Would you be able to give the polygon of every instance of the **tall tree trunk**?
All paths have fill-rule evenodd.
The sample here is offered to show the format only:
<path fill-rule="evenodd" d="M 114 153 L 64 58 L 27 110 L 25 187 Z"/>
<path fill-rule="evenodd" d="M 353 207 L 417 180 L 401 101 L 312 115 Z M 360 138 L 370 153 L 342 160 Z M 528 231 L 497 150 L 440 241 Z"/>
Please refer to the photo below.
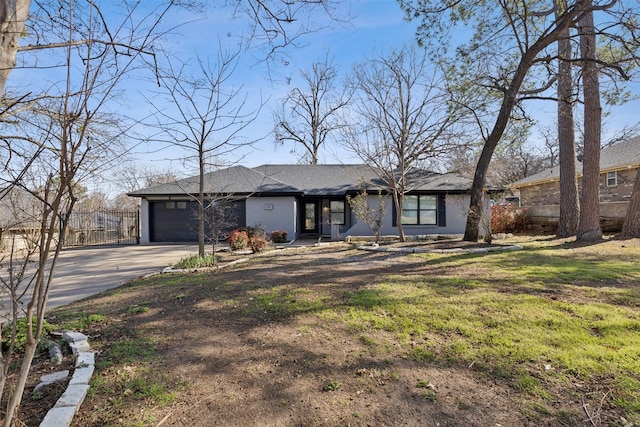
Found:
<path fill-rule="evenodd" d="M 540 52 L 558 40 L 564 32 L 572 25 L 577 14 L 591 7 L 591 1 L 577 1 L 573 8 L 556 21 L 554 29 L 538 40 L 527 50 L 523 52 L 522 56 L 505 92 L 497 119 L 491 132 L 485 141 L 483 149 L 477 165 L 470 194 L 471 198 L 469 212 L 467 216 L 466 227 L 464 237 L 464 241 L 477 241 L 479 237 L 480 226 L 483 210 L 483 199 L 486 176 L 492 156 L 498 143 L 501 138 L 508 123 L 512 111 L 517 101 L 517 97 L 525 77 L 536 58 Z"/>
<path fill-rule="evenodd" d="M 600 225 L 599 187 L 601 127 L 601 110 L 600 101 L 598 67 L 595 61 L 596 57 L 596 38 L 594 24 L 593 11 L 586 11 L 580 21 L 580 44 L 582 60 L 582 73 L 584 92 L 584 149 L 582 185 L 580 205 L 581 209 L 577 237 L 577 241 L 596 241 L 602 239 L 602 231 Z M 589 6 L 593 3 L 589 1 Z"/>
<path fill-rule="evenodd" d="M 572 50 L 570 38 L 570 28 L 566 28 L 558 42 L 558 54 L 559 58 L 558 69 L 558 130 L 559 152 L 560 186 L 559 217 L 557 236 L 562 238 L 577 235 L 578 225 L 580 212 L 576 171 L 576 161 L 575 138 L 573 111 L 573 87 L 571 58 L 572 60 Z M 556 20 L 567 10 L 566 0 L 555 0 L 555 7 Z"/>
<path fill-rule="evenodd" d="M 31 0 L 2 0 L 0 3 L 0 96 L 4 94 L 4 88 L 10 72 L 15 66 L 15 59 L 19 44 L 19 39 L 23 32 L 25 22 L 28 16 Z"/>
<path fill-rule="evenodd" d="M 621 237 L 627 238 L 640 237 L 640 168 L 636 170 L 636 176 L 632 193 L 624 223 L 621 232 Z"/>
<path fill-rule="evenodd" d="M 403 195 L 398 188 L 393 188 L 393 193 L 392 195 L 396 210 L 396 223 L 398 230 L 399 238 L 401 242 L 405 242 L 405 237 L 403 228 L 402 223 L 403 201 Z"/>

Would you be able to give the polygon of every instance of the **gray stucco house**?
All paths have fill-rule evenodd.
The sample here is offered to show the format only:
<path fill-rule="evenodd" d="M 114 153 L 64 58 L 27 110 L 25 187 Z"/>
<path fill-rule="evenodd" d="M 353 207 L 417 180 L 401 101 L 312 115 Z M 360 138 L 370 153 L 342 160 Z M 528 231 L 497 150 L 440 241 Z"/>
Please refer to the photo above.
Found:
<path fill-rule="evenodd" d="M 377 191 L 387 188 L 371 168 L 365 165 L 264 165 L 252 168 L 235 166 L 205 174 L 205 185 L 208 201 L 223 196 L 232 207 L 234 221 L 228 227 L 263 226 L 268 233 L 274 230 L 286 230 L 289 240 L 304 236 L 325 236 L 338 237 L 371 235 L 370 228 L 353 214 L 347 201 L 347 195 L 354 196 L 365 186 L 372 199 L 371 206 L 377 206 Z M 412 174 L 411 190 L 405 198 L 403 217 L 403 228 L 406 235 L 444 234 L 462 234 L 465 227 L 471 181 L 457 175 L 420 171 Z M 197 203 L 193 200 L 198 191 L 198 176 L 130 192 L 130 196 L 141 198 L 141 243 L 158 242 L 186 242 L 197 241 Z M 386 211 L 382 232 L 385 236 L 397 234 L 393 204 L 390 195 L 384 195 Z"/>

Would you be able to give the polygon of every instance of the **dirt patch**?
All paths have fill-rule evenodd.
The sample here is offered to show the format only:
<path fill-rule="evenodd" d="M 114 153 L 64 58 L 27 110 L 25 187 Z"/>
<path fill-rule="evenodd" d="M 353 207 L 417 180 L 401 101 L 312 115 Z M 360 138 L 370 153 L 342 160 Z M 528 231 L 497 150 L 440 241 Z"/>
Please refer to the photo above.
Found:
<path fill-rule="evenodd" d="M 15 417 L 19 421 L 19 425 L 32 426 L 38 426 L 47 413 L 49 409 L 53 407 L 58 399 L 65 391 L 73 373 L 74 363 L 74 357 L 64 348 L 62 364 L 58 365 L 51 363 L 49 359 L 47 350 L 39 351 L 34 358 L 31 370 L 26 385 L 19 412 Z M 42 376 L 69 369 L 69 374 L 65 380 L 57 382 L 35 389 L 40 382 Z M 14 364 L 7 378 L 6 390 L 13 389 L 13 385 L 17 379 L 19 366 Z M 4 411 L 7 404 L 5 400 L 8 396 L 3 396 L 3 400 L 0 404 Z"/>

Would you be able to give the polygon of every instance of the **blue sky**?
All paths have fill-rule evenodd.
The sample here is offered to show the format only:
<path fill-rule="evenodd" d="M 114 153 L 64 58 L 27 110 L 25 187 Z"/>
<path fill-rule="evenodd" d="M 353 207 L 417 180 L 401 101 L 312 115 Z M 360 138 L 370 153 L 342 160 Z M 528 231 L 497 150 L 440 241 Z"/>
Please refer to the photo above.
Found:
<path fill-rule="evenodd" d="M 297 85 L 303 87 L 299 77 L 299 70 L 308 70 L 314 62 L 322 61 L 329 54 L 343 75 L 349 73 L 353 65 L 386 50 L 399 47 L 405 42 L 413 42 L 416 24 L 404 21 L 402 12 L 396 0 L 362 0 L 341 3 L 336 11 L 341 16 L 351 16 L 350 22 L 341 24 L 325 19 L 320 23 L 325 27 L 298 40 L 300 48 L 291 48 L 286 51 L 288 65 L 272 65 L 270 70 L 262 60 L 265 51 L 259 47 L 243 53 L 238 67 L 231 80 L 234 84 L 241 85 L 257 103 L 259 99 L 269 99 L 257 119 L 247 132 L 250 139 L 265 137 L 250 148 L 241 150 L 228 157 L 231 162 L 241 157 L 241 163 L 246 166 L 255 166 L 266 163 L 297 163 L 298 156 L 290 153 L 291 146 L 276 146 L 270 133 L 273 128 L 273 111 L 287 93 Z M 207 57 L 215 59 L 219 41 L 233 48 L 243 34 L 242 19 L 231 20 L 231 10 L 219 9 L 198 20 L 180 27 L 181 39 L 175 39 L 176 46 L 171 48 L 181 51 L 184 58 Z M 328 147 L 319 155 L 322 163 L 351 163 L 360 161 L 335 147 Z M 152 155 L 141 153 L 153 165 L 166 164 L 169 159 L 179 157 L 180 153 L 167 149 Z M 182 168 L 182 162 L 172 161 L 172 168 Z M 185 21 L 192 18 L 185 15 Z"/>
<path fill-rule="evenodd" d="M 273 66 L 271 74 L 262 60 L 265 51 L 258 47 L 244 52 L 229 84 L 242 87 L 254 104 L 258 103 L 260 98 L 269 100 L 254 123 L 245 132 L 248 139 L 263 138 L 252 146 L 227 158 L 228 163 L 237 161 L 246 166 L 255 166 L 266 163 L 296 163 L 299 156 L 290 153 L 292 147 L 276 146 L 270 133 L 273 128 L 273 111 L 283 97 L 293 88 L 301 85 L 299 69 L 308 70 L 313 63 L 323 60 L 326 55 L 333 57 L 343 76 L 350 72 L 353 65 L 386 51 L 414 41 L 417 22 L 407 22 L 396 0 L 353 0 L 337 2 L 336 15 L 350 18 L 348 23 L 340 24 L 321 16 L 313 23 L 325 28 L 299 39 L 300 48 L 286 50 L 288 65 Z M 180 25 L 166 41 L 162 47 L 192 64 L 196 64 L 196 58 L 216 60 L 219 40 L 225 47 L 234 48 L 246 30 L 246 23 L 241 19 L 232 19 L 232 9 L 211 6 L 205 15 L 195 15 L 184 11 L 172 13 L 166 25 Z M 137 169 L 171 170 L 179 176 L 194 174 L 194 168 L 181 160 L 185 154 L 174 148 L 151 143 L 138 146 L 133 153 Z M 159 90 L 152 82 L 132 75 L 123 89 L 125 96 L 120 107 L 133 117 L 145 117 L 152 110 L 144 99 L 153 90 Z M 613 110 L 604 133 L 605 138 L 617 128 L 635 123 L 640 102 L 636 100 Z M 56 80 L 55 71 L 17 69 L 10 76 L 9 85 L 22 86 L 40 84 L 49 79 Z M 325 147 L 320 154 L 321 163 L 355 163 L 360 161 L 339 147 Z M 537 119 L 552 121 L 556 111 L 554 102 L 536 104 L 532 109 Z M 141 0 L 144 7 L 152 7 L 158 4 L 155 0 Z M 138 126 L 136 132 L 152 134 L 154 130 Z M 112 4 L 103 0 L 107 8 Z M 223 4 L 222 0 L 216 0 L 215 4 Z M 113 179 L 107 178 L 115 186 Z"/>
<path fill-rule="evenodd" d="M 255 166 L 266 163 L 296 163 L 300 156 L 290 153 L 291 146 L 276 146 L 270 133 L 273 128 L 273 110 L 292 87 L 305 87 L 299 76 L 299 69 L 308 70 L 312 63 L 323 60 L 327 54 L 333 58 L 343 76 L 350 72 L 353 66 L 390 49 L 400 48 L 402 44 L 415 42 L 415 32 L 418 22 L 407 22 L 396 0 L 353 0 L 339 2 L 335 12 L 338 16 L 350 18 L 348 23 L 339 24 L 321 15 L 316 23 L 326 27 L 299 40 L 300 48 L 286 50 L 288 66 L 272 67 L 270 74 L 262 60 L 264 53 L 259 47 L 243 53 L 239 66 L 232 79 L 235 84 L 242 85 L 252 99 L 269 99 L 258 118 L 247 131 L 247 137 L 253 139 L 265 137 L 250 148 L 239 151 L 226 160 L 232 162 L 237 161 L 246 166 Z M 207 15 L 185 25 L 178 30 L 180 37 L 173 38 L 176 51 L 180 51 L 183 58 L 208 57 L 215 60 L 218 41 L 235 46 L 245 30 L 242 19 L 233 20 L 230 9 L 219 8 L 208 11 Z M 611 110 L 610 116 L 604 118 L 603 141 L 607 139 L 623 126 L 633 124 L 638 121 L 636 112 L 640 104 L 637 100 Z M 142 151 L 138 157 L 156 167 L 169 167 L 187 174 L 191 172 L 179 160 L 181 153 L 169 149 L 151 154 Z M 359 163 L 359 159 L 341 147 L 328 145 L 320 151 L 320 163 Z M 529 102 L 528 109 L 534 118 L 552 127 L 556 114 L 556 105 L 552 102 Z M 534 145 L 537 138 L 535 128 L 530 139 Z M 636 93 L 640 93 L 637 82 L 630 86 Z M 191 21 L 195 17 L 183 14 L 184 21 Z"/>

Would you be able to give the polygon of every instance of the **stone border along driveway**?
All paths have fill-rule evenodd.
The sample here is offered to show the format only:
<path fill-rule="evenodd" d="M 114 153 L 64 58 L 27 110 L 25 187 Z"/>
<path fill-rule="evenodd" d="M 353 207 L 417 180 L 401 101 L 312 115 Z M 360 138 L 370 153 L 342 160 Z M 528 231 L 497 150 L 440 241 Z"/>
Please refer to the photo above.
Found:
<path fill-rule="evenodd" d="M 73 355 L 77 357 L 73 376 L 70 381 L 67 389 L 41 422 L 40 427 L 68 427 L 71 423 L 75 414 L 79 409 L 89 389 L 89 383 L 95 368 L 95 353 L 91 352 L 86 336 L 80 333 L 68 331 L 64 333 L 64 337 L 72 348 Z M 392 248 L 370 243 L 356 246 L 357 250 L 399 253 L 482 253 L 498 251 L 509 251 L 522 249 L 520 245 L 501 246 L 482 248 L 470 248 L 434 249 L 403 247 Z M 195 269 L 173 269 L 168 267 L 159 272 L 147 274 L 144 278 L 160 274 L 203 271 L 211 269 L 220 269 L 241 263 L 251 259 L 247 257 L 214 267 Z M 305 246 L 277 246 L 278 251 L 291 248 L 300 248 Z M 253 255 L 257 256 L 273 254 L 273 250 Z M 306 246 L 316 246 L 325 245 L 333 242 L 324 242 Z"/>

